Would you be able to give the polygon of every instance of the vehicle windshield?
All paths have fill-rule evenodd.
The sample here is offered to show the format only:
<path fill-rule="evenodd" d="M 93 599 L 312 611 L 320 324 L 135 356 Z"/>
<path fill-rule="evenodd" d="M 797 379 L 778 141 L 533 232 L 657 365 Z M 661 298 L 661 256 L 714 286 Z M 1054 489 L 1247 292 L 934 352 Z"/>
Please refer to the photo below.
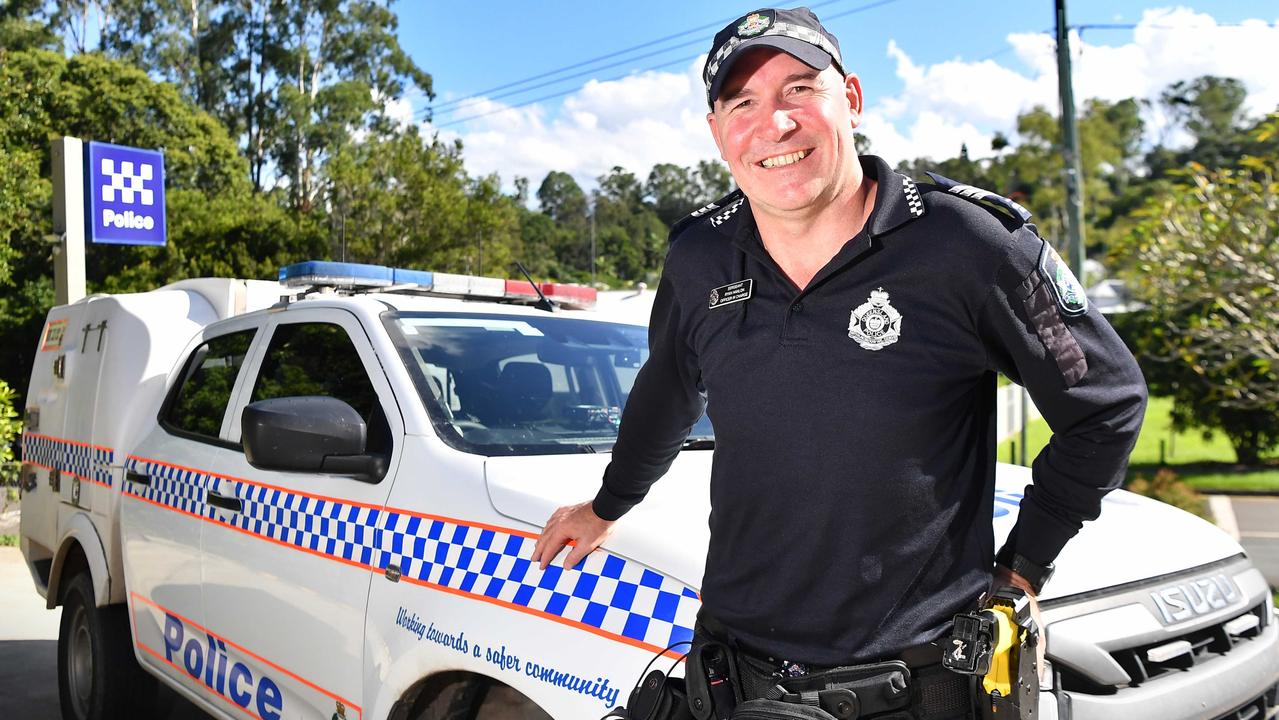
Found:
<path fill-rule="evenodd" d="M 441 436 L 456 448 L 484 455 L 514 455 L 609 451 L 615 442 L 622 412 L 639 370 L 648 355 L 646 327 L 554 316 L 468 315 L 434 313 L 402 313 L 390 315 L 387 323 L 398 332 L 402 355 Z M 688 447 L 695 450 L 713 446 L 713 432 L 705 415 L 690 432 Z"/>

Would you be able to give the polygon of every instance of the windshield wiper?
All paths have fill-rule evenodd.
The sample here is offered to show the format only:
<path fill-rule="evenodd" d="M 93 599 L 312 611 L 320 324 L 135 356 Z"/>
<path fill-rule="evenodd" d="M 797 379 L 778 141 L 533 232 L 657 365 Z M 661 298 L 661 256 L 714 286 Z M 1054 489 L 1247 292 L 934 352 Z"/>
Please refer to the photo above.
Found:
<path fill-rule="evenodd" d="M 693 437 L 685 440 L 682 446 L 681 450 L 697 450 L 714 449 L 716 440 L 712 437 Z"/>

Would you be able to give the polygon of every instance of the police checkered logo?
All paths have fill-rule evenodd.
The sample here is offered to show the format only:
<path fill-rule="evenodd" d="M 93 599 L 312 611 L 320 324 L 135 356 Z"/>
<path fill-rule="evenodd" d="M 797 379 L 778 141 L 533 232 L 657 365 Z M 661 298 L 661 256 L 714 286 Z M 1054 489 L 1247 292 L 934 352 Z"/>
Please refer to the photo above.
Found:
<path fill-rule="evenodd" d="M 132 161 L 121 161 L 117 171 L 115 161 L 111 158 L 102 158 L 101 163 L 101 171 L 104 178 L 109 181 L 101 186 L 101 198 L 103 202 L 117 202 L 150 206 L 154 204 L 154 191 L 145 187 L 145 183 L 153 180 L 154 172 L 153 166 L 147 163 L 136 163 Z"/>
<path fill-rule="evenodd" d="M 738 210 L 745 201 L 745 197 L 740 197 L 725 207 L 723 211 L 710 218 L 711 226 L 718 227 L 732 217 Z"/>
<path fill-rule="evenodd" d="M 50 470 L 55 470 L 88 482 L 110 487 L 112 483 L 111 465 L 114 461 L 114 451 L 109 448 L 32 433 L 22 433 L 22 461 Z"/>
<path fill-rule="evenodd" d="M 907 202 L 909 212 L 916 218 L 921 217 L 924 213 L 924 205 L 922 198 L 914 181 L 907 177 L 902 177 L 903 188 Z"/>
<path fill-rule="evenodd" d="M 721 46 L 707 66 L 704 73 L 704 82 L 709 103 L 710 87 L 722 64 L 742 43 L 759 38 L 778 35 L 797 39 L 817 47 L 831 56 L 838 67 L 844 66 L 838 49 L 820 32 L 812 28 L 784 22 L 776 23 L 761 33 L 748 37 L 733 36 Z"/>
<path fill-rule="evenodd" d="M 196 516 L 285 544 L 383 572 L 393 564 L 401 571 L 401 580 L 514 606 L 575 623 L 660 650 L 690 639 L 700 601 L 694 590 L 651 569 L 603 551 L 595 551 L 571 571 L 553 565 L 542 571 L 530 560 L 535 539 L 524 534 L 404 511 L 371 507 L 301 494 L 131 456 L 126 466 L 151 477 L 150 485 L 128 483 L 126 493 Z M 209 491 L 241 500 L 241 512 L 230 512 L 206 503 Z"/>

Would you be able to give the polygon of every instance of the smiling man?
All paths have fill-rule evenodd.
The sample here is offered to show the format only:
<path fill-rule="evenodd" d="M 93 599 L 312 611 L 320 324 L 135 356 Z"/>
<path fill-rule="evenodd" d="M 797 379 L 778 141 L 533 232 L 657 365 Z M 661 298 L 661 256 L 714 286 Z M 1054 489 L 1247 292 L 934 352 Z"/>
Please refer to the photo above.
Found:
<path fill-rule="evenodd" d="M 664 474 L 705 408 L 714 426 L 716 447 L 711 484 L 711 538 L 701 590 L 703 607 L 687 673 L 697 718 L 723 717 L 724 703 L 781 703 L 755 717 L 834 717 L 829 714 L 788 715 L 777 684 L 838 668 L 844 676 L 878 677 L 859 718 L 906 711 L 916 718 L 963 718 L 973 711 L 968 679 L 941 669 L 939 646 L 955 614 L 969 610 L 994 581 L 1036 593 L 1051 574 L 1053 559 L 1085 521 L 1097 517 L 1102 496 L 1120 483 L 1145 410 L 1145 386 L 1134 360 L 1021 207 L 999 196 L 941 178 L 919 186 L 875 157 L 858 157 L 853 134 L 864 113 L 860 80 L 845 68 L 837 40 L 804 8 L 751 12 L 717 33 L 705 68 L 710 130 L 740 189 L 677 224 L 650 320 L 650 355 L 630 394 L 610 464 L 595 500 L 559 509 L 547 523 L 532 556 L 545 567 L 572 540 L 565 566 L 574 566 L 608 537 L 614 523 Z M 1036 460 L 1016 526 L 997 554 L 992 533 L 996 372 L 1025 385 L 1056 434 Z M 728 655 L 733 693 L 715 698 L 704 678 L 724 671 L 703 649 L 723 646 Z M 898 661 L 909 669 L 904 687 L 885 669 Z"/>

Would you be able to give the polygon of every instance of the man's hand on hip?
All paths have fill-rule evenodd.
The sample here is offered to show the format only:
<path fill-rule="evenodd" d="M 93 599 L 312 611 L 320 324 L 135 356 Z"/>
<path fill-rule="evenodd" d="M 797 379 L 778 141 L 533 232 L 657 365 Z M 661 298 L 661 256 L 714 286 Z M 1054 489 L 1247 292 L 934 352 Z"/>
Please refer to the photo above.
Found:
<path fill-rule="evenodd" d="M 611 535 L 615 521 L 603 520 L 594 513 L 591 501 L 562 507 L 552 514 L 537 541 L 531 559 L 544 570 L 567 544 L 573 546 L 564 563 L 564 568 L 572 568 L 598 547 Z"/>
<path fill-rule="evenodd" d="M 1047 643 L 1045 627 L 1042 620 L 1036 594 L 1028 581 L 1019 574 L 997 563 L 993 571 L 991 591 L 1003 586 L 1011 586 L 1022 590 L 1030 600 L 1031 614 L 1034 622 L 1038 629 L 1039 637 L 1036 649 L 1036 669 L 1041 681 L 1044 679 L 1046 647 Z"/>

